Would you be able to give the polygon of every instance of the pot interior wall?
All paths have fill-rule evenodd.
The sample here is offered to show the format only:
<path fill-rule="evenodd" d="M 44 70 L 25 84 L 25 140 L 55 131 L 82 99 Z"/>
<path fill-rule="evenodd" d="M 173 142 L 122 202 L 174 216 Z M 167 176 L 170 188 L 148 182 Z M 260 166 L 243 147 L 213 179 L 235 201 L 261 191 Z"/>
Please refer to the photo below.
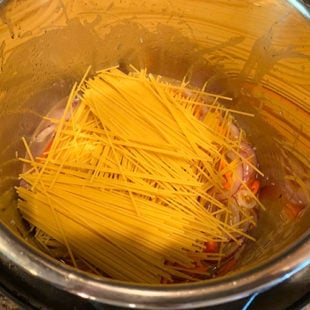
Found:
<path fill-rule="evenodd" d="M 173 5 L 168 1 L 145 1 L 141 6 L 140 1 L 63 1 L 25 1 L 5 1 L 0 7 L 0 71 L 0 174 L 0 219 L 14 233 L 24 237 L 27 235 L 27 224 L 23 222 L 16 208 L 16 197 L 14 189 L 21 166 L 17 158 L 25 153 L 21 137 L 29 139 L 44 115 L 61 100 L 67 96 L 74 82 L 80 80 L 88 66 L 92 65 L 92 72 L 109 66 L 118 65 L 126 72 L 131 64 L 138 68 L 147 68 L 149 72 L 181 80 L 186 75 L 194 86 L 200 87 L 208 80 L 207 90 L 233 97 L 230 108 L 255 113 L 255 118 L 238 117 L 238 122 L 247 132 L 249 141 L 255 146 L 260 167 L 264 174 L 262 178 L 262 201 L 266 209 L 259 214 L 258 226 L 254 232 L 257 242 L 249 242 L 241 258 L 239 268 L 253 268 L 292 245 L 308 233 L 309 211 L 310 166 L 308 157 L 310 153 L 310 124 L 309 120 L 310 100 L 310 25 L 308 21 L 284 1 L 234 1 L 174 1 Z M 302 201 L 298 215 L 292 217 L 286 206 L 293 194 L 299 189 Z M 297 182 L 287 183 L 293 178 L 303 181 L 304 187 Z"/>

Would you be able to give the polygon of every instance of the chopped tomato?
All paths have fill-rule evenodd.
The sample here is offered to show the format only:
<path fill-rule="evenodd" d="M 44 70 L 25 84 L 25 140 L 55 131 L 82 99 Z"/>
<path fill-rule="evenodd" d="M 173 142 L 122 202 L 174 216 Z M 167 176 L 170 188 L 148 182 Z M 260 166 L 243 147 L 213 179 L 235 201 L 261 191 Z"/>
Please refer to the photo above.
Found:
<path fill-rule="evenodd" d="M 305 206 L 296 204 L 289 202 L 283 207 L 282 212 L 283 216 L 284 215 L 287 220 L 292 220 L 297 218 L 302 210 L 305 208 L 303 207 Z"/>
<path fill-rule="evenodd" d="M 259 180 L 254 180 L 253 183 L 252 183 L 250 188 L 254 195 L 255 193 L 255 196 L 258 192 L 260 187 L 260 183 Z"/>
<path fill-rule="evenodd" d="M 217 243 L 213 241 L 208 241 L 210 242 L 206 242 L 205 245 L 205 252 L 208 253 L 216 253 L 218 249 L 218 247 Z"/>
<path fill-rule="evenodd" d="M 234 258 L 231 259 L 225 264 L 220 267 L 218 271 L 218 275 L 223 275 L 227 273 L 232 270 L 235 266 L 237 262 L 238 261 Z"/>

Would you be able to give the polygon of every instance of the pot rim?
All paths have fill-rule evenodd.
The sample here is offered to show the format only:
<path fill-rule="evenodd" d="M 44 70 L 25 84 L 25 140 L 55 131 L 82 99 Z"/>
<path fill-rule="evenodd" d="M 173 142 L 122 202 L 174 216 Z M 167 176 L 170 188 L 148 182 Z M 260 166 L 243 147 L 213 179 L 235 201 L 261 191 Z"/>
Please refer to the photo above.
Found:
<path fill-rule="evenodd" d="M 183 284 L 153 285 L 134 284 L 104 278 L 81 271 L 60 263 L 36 249 L 25 244 L 22 239 L 15 235 L 4 225 L 0 225 L 0 256 L 24 271 L 31 276 L 36 277 L 62 290 L 89 300 L 119 306 L 123 306 L 131 308 L 174 309 L 190 309 L 221 304 L 246 297 L 253 293 L 268 289 L 284 281 L 310 264 L 310 233 L 306 233 L 292 245 L 268 261 L 250 270 L 222 278 L 194 283 Z"/>

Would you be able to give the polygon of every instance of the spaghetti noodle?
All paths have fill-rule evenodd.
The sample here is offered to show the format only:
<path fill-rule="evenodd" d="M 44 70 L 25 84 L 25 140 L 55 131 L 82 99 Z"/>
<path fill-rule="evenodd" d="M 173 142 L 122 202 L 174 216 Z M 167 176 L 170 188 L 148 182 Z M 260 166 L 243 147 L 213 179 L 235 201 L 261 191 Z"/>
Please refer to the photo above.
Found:
<path fill-rule="evenodd" d="M 236 125 L 232 113 L 240 113 L 225 108 L 217 101 L 230 99 L 191 88 L 184 82 L 176 84 L 137 70 L 128 75 L 114 67 L 100 72 L 94 77 L 74 86 L 61 118 L 47 118 L 56 129 L 47 149 L 41 154 L 32 154 L 32 147 L 24 140 L 27 152 L 26 158 L 21 159 L 27 169 L 20 176 L 22 183 L 17 189 L 19 200 L 18 206 L 23 216 L 33 227 L 37 241 L 53 256 L 62 258 L 77 267 L 119 280 L 146 283 L 169 283 L 200 280 L 215 276 L 217 271 L 234 256 L 247 239 L 254 240 L 249 231 L 256 223 L 256 209 L 260 203 L 257 197 L 256 162 L 254 153 L 246 140 L 245 133 Z"/>

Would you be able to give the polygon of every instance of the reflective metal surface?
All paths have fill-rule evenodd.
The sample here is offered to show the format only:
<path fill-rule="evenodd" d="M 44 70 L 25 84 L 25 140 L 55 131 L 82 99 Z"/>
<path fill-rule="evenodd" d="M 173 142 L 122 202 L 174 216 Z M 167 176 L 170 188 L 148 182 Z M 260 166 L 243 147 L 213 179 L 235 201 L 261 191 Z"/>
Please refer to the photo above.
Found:
<path fill-rule="evenodd" d="M 14 190 L 21 167 L 16 158 L 24 152 L 21 136 L 30 137 L 41 119 L 54 104 L 67 95 L 74 81 L 80 79 L 87 66 L 92 65 L 95 70 L 112 65 L 146 67 L 152 72 L 178 79 L 189 75 L 194 85 L 201 86 L 207 79 L 210 90 L 224 93 L 233 97 L 233 108 L 254 111 L 256 118 L 250 123 L 243 119 L 239 119 L 257 148 L 257 154 L 262 168 L 268 177 L 263 180 L 266 187 L 278 182 L 282 186 L 281 172 L 287 165 L 280 158 L 271 138 L 275 132 L 280 146 L 290 144 L 302 155 L 309 154 L 310 68 L 310 23 L 307 19 L 308 9 L 299 1 L 260 0 L 256 1 L 182 1 L 110 1 L 26 1 L 4 1 L 0 6 L 0 166 L 1 181 L 0 186 L 0 259 L 2 271 L 20 278 L 13 286 L 23 282 L 40 290 L 43 299 L 37 304 L 52 302 L 46 296 L 63 293 L 78 298 L 90 305 L 104 304 L 159 309 L 190 309 L 226 303 L 272 288 L 306 267 L 310 262 L 309 217 L 310 213 L 308 200 L 301 216 L 285 222 L 282 218 L 285 203 L 276 190 L 269 196 L 264 196 L 265 212 L 260 213 L 258 229 L 254 232 L 257 242 L 249 243 L 235 271 L 225 277 L 193 284 L 161 286 L 150 286 L 119 282 L 90 275 L 64 265 L 48 257 L 37 249 L 35 243 L 27 233 L 27 227 L 16 208 L 16 198 Z M 296 173 L 303 173 L 301 168 Z"/>

